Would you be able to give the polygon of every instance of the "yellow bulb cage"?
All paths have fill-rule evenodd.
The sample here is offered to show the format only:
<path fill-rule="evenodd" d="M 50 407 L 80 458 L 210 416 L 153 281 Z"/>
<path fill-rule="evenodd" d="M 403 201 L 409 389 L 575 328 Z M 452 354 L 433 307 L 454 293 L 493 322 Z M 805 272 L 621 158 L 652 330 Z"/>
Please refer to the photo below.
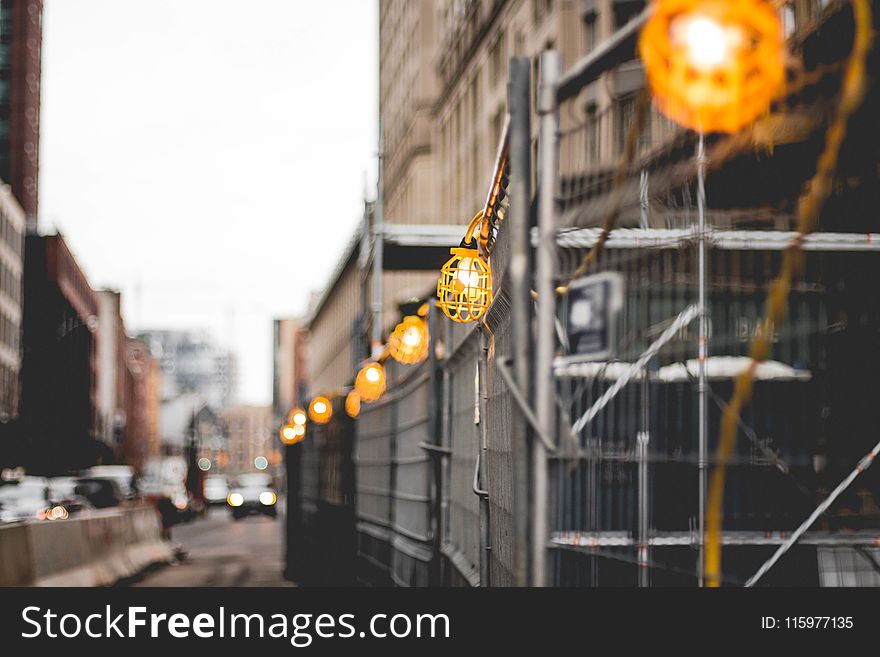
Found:
<path fill-rule="evenodd" d="M 649 89 L 658 108 L 668 117 L 683 126 L 701 132 L 736 132 L 768 112 L 772 101 L 783 91 L 785 78 L 784 69 L 785 48 L 780 20 L 774 3 L 764 0 L 654 0 L 652 13 L 641 32 L 638 48 L 645 67 Z"/>
<path fill-rule="evenodd" d="M 327 397 L 319 395 L 312 399 L 309 405 L 308 411 L 309 417 L 312 421 L 318 424 L 325 424 L 329 422 L 332 417 L 332 405 L 330 401 Z"/>
<path fill-rule="evenodd" d="M 348 393 L 345 400 L 345 409 L 347 414 L 352 418 L 357 418 L 360 412 L 361 404 L 360 396 L 355 392 L 353 391 Z"/>
<path fill-rule="evenodd" d="M 428 329 L 426 321 L 420 317 L 415 315 L 405 316 L 395 328 L 389 338 L 388 347 L 391 357 L 398 362 L 404 364 L 414 364 L 420 362 L 426 358 L 428 350 L 429 338 Z"/>
<path fill-rule="evenodd" d="M 492 301 L 492 278 L 490 264 L 488 258 L 484 259 L 480 254 L 475 233 L 482 223 L 483 211 L 481 210 L 473 217 L 459 247 L 450 249 L 452 257 L 442 266 L 437 286 L 437 305 L 450 320 L 461 323 L 477 321 L 485 314 Z"/>
<path fill-rule="evenodd" d="M 464 323 L 476 321 L 483 317 L 492 301 L 492 278 L 490 264 L 480 256 L 477 248 L 459 247 L 450 250 L 452 257 L 442 266 L 437 287 L 438 306 L 448 318 L 455 322 Z"/>
<path fill-rule="evenodd" d="M 361 401 L 369 403 L 379 399 L 386 389 L 386 375 L 384 366 L 378 362 L 371 362 L 364 366 L 358 373 L 355 380 L 355 390 Z"/>

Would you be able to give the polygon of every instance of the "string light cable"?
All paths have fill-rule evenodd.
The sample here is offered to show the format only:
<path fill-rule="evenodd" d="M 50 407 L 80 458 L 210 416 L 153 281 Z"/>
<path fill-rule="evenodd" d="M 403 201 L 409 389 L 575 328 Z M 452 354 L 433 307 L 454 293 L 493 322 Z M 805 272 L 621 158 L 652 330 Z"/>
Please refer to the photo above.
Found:
<path fill-rule="evenodd" d="M 872 11 L 868 0 L 852 0 L 853 16 L 855 28 L 853 46 L 845 67 L 836 113 L 827 129 L 824 149 L 819 158 L 816 171 L 798 205 L 797 233 L 784 253 L 780 270 L 769 291 L 764 318 L 760 323 L 750 346 L 750 364 L 737 376 L 733 394 L 723 413 L 716 459 L 710 482 L 706 512 L 705 561 L 705 575 L 707 586 L 719 587 L 721 576 L 721 547 L 722 513 L 727 463 L 735 446 L 737 435 L 737 421 L 743 409 L 751 400 L 756 369 L 768 357 L 772 336 L 787 312 L 787 300 L 793 281 L 803 270 L 803 244 L 806 236 L 814 231 L 820 212 L 831 192 L 833 179 L 849 119 L 861 105 L 866 91 L 866 62 L 873 38 Z"/>

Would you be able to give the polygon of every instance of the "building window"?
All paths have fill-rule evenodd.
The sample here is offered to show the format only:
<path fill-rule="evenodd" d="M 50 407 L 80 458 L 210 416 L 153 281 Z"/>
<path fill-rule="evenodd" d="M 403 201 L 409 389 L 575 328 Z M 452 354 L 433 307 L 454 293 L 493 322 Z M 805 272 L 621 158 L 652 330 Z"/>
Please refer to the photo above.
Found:
<path fill-rule="evenodd" d="M 781 14 L 780 19 L 782 24 L 784 37 L 787 38 L 791 36 L 796 30 L 796 22 L 795 7 L 790 4 L 785 6 L 780 10 Z"/>
<path fill-rule="evenodd" d="M 622 27 L 633 18 L 639 14 L 644 9 L 645 5 L 644 0 L 628 0 L 614 3 L 615 21 L 616 28 Z"/>
<path fill-rule="evenodd" d="M 525 33 L 521 30 L 517 30 L 514 41 L 514 56 L 519 57 L 523 56 L 525 53 Z"/>
<path fill-rule="evenodd" d="M 532 0 L 533 18 L 535 25 L 540 24 L 546 15 L 547 16 L 552 10 L 552 0 Z"/>
<path fill-rule="evenodd" d="M 505 117 L 505 113 L 503 109 L 499 108 L 493 116 L 492 119 L 492 143 L 488 146 L 492 149 L 490 154 L 494 158 L 496 150 L 500 141 Z"/>
<path fill-rule="evenodd" d="M 596 45 L 597 25 L 596 15 L 594 11 L 592 11 L 584 15 L 584 52 L 588 53 L 592 51 Z"/>
<path fill-rule="evenodd" d="M 507 78 L 507 70 L 505 62 L 506 53 L 505 42 L 505 35 L 502 30 L 490 49 L 490 55 L 489 59 L 491 84 L 496 86 L 500 80 Z"/>
<path fill-rule="evenodd" d="M 625 150 L 626 140 L 630 127 L 636 116 L 636 98 L 634 94 L 619 101 L 618 110 L 616 138 L 617 152 L 622 154 Z M 650 147 L 651 141 L 650 115 L 647 115 L 638 136 L 637 143 L 636 155 L 642 153 Z"/>
<path fill-rule="evenodd" d="M 599 124 L 599 120 L 597 112 L 597 105 L 591 102 L 586 108 L 586 131 L 585 135 L 586 141 L 585 147 L 586 153 L 587 163 L 592 164 L 598 162 L 600 153 L 599 142 L 600 137 Z"/>

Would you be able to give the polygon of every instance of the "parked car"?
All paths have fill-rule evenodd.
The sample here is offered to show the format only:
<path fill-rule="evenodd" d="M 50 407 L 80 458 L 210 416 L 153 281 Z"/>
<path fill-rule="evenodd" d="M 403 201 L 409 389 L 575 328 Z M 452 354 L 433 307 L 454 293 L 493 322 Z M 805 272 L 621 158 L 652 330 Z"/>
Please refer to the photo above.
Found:
<path fill-rule="evenodd" d="M 48 478 L 48 497 L 51 508 L 61 506 L 64 510 L 65 514 L 74 514 L 95 507 L 84 496 L 77 493 L 76 488 L 79 482 L 79 478 L 70 476 L 61 476 Z"/>
<path fill-rule="evenodd" d="M 75 489 L 75 493 L 83 497 L 97 509 L 108 508 L 120 505 L 125 498 L 117 483 L 116 479 L 100 477 L 79 477 Z"/>
<path fill-rule="evenodd" d="M 264 514 L 273 518 L 277 518 L 277 493 L 273 486 L 271 477 L 267 474 L 257 473 L 240 474 L 226 499 L 234 519 L 238 520 L 250 514 Z"/>
<path fill-rule="evenodd" d="M 228 496 L 230 492 L 230 488 L 227 479 L 224 475 L 208 475 L 204 481 L 204 496 L 207 503 L 212 506 L 226 504 Z"/>
<path fill-rule="evenodd" d="M 127 465 L 103 465 L 90 468 L 82 473 L 84 477 L 110 479 L 114 481 L 118 487 L 123 499 L 127 500 L 132 499 L 136 496 L 137 492 L 135 485 L 135 474 L 133 468 Z"/>
<path fill-rule="evenodd" d="M 0 485 L 0 523 L 14 522 L 45 517 L 46 510 L 49 505 L 48 492 L 48 481 L 45 477 L 25 476 L 19 481 Z"/>

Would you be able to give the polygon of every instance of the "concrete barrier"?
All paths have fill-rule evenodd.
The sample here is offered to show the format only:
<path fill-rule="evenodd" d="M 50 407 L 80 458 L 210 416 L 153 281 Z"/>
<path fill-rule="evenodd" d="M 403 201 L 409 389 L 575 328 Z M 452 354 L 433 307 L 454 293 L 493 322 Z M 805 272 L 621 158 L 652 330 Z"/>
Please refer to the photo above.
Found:
<path fill-rule="evenodd" d="M 147 506 L 140 506 L 87 512 L 66 520 L 46 521 L 33 521 L 0 527 L 0 586 L 105 586 L 136 574 L 150 564 L 173 560 L 173 546 L 161 538 L 161 521 L 154 508 Z"/>

